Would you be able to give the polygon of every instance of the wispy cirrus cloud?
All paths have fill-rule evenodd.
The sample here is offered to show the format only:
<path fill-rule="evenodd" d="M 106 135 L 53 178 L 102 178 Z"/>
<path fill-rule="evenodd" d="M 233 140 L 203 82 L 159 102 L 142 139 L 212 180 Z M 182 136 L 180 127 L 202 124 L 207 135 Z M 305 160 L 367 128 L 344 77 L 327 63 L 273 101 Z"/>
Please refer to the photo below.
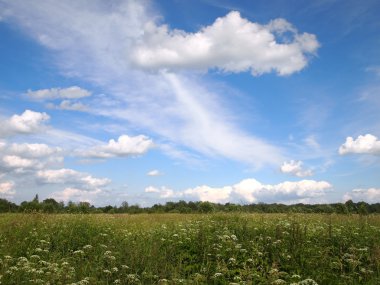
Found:
<path fill-rule="evenodd" d="M 374 74 L 379 77 L 380 77 L 380 66 L 370 66 L 365 69 L 368 72 L 370 72 Z"/>
<path fill-rule="evenodd" d="M 85 89 L 81 88 L 77 86 L 70 86 L 72 87 L 64 88 L 57 88 L 43 89 L 32 91 L 33 90 L 28 90 L 26 94 L 27 94 L 27 96 L 33 99 L 40 100 L 44 100 L 65 99 L 77 99 L 85 97 L 91 96 L 91 92 Z"/>

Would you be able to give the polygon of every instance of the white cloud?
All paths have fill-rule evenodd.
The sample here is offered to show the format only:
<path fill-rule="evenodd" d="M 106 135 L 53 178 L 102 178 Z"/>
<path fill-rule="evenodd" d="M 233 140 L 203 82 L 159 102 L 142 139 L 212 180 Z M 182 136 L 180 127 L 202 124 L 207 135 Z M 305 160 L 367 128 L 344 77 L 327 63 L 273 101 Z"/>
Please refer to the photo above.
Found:
<path fill-rule="evenodd" d="M 77 101 L 78 99 L 91 96 L 91 92 L 85 89 L 75 86 L 66 88 L 59 88 L 43 89 L 34 91 L 28 90 L 27 95 L 31 98 L 37 100 L 47 100 L 64 99 L 59 104 L 55 104 L 50 102 L 46 104 L 46 107 L 50 109 L 64 110 L 81 111 L 87 111 L 87 106 L 82 103 Z"/>
<path fill-rule="evenodd" d="M 51 118 L 45 113 L 35 112 L 30 110 L 26 110 L 20 115 L 15 114 L 11 117 L 3 122 L 3 123 L 0 127 L 0 136 L 6 136 L 18 134 L 30 134 L 40 132 L 46 129 L 45 123 Z"/>
<path fill-rule="evenodd" d="M 184 194 L 191 197 L 195 197 L 200 200 L 203 201 L 207 201 L 217 203 L 224 203 L 228 201 L 233 190 L 231 186 L 227 186 L 220 188 L 214 188 L 204 185 L 203 186 L 199 186 L 194 188 L 185 190 Z"/>
<path fill-rule="evenodd" d="M 306 180 L 296 181 L 295 182 L 287 181 L 278 184 L 268 185 L 263 184 L 255 179 L 245 179 L 234 185 L 214 188 L 206 185 L 196 187 L 177 192 L 172 191 L 170 197 L 177 197 L 207 201 L 218 203 L 235 202 L 240 202 L 245 201 L 250 203 L 265 202 L 295 203 L 303 201 L 308 201 L 310 202 L 317 201 L 324 197 L 327 191 L 332 188 L 331 184 L 325 181 Z M 162 189 L 152 187 L 148 187 L 144 192 L 162 194 Z"/>
<path fill-rule="evenodd" d="M 65 189 L 64 191 L 54 192 L 60 197 L 71 194 L 79 199 L 82 197 L 84 201 L 89 197 L 95 198 L 95 194 L 106 195 L 107 191 L 106 187 L 111 184 L 111 180 L 106 178 L 98 178 L 86 173 L 64 168 L 54 169 L 54 168 L 63 166 L 63 150 L 58 147 L 52 147 L 45 144 L 37 143 L 13 143 L 9 144 L 0 140 L 0 178 L 5 179 L 12 179 L 17 184 L 19 188 L 26 188 L 34 189 L 44 187 L 48 187 L 49 190 Z M 15 192 L 9 183 L 1 183 L 2 195 L 12 198 Z M 82 192 L 67 190 L 66 188 L 76 189 L 82 191 L 86 191 L 90 194 L 81 193 L 84 195 L 78 195 Z M 63 194 L 60 196 L 56 193 Z M 22 193 L 17 194 L 22 196 Z"/>
<path fill-rule="evenodd" d="M 255 196 L 260 196 L 260 192 L 265 192 L 265 190 L 263 186 L 260 182 L 255 179 L 250 178 L 252 179 L 245 179 L 238 183 L 233 186 L 234 192 L 245 199 L 247 201 L 251 203 L 257 202 L 257 197 Z"/>
<path fill-rule="evenodd" d="M 36 132 L 40 130 L 43 123 L 49 120 L 51 118 L 45 113 L 35 112 L 30 110 L 26 110 L 20 115 L 14 115 L 9 119 L 8 123 L 10 128 L 14 130 L 15 132 L 24 133 L 31 133 Z"/>
<path fill-rule="evenodd" d="M 145 192 L 148 193 L 155 193 L 159 195 L 159 197 L 164 199 L 167 198 L 172 198 L 179 197 L 183 194 L 179 193 L 175 193 L 172 189 L 170 189 L 164 186 L 159 188 L 152 186 L 148 186 L 150 187 L 145 188 Z"/>
<path fill-rule="evenodd" d="M 145 192 L 148 193 L 160 193 L 160 189 L 153 186 L 147 186 L 149 187 L 145 188 Z"/>
<path fill-rule="evenodd" d="M 83 182 L 91 188 L 103 187 L 109 185 L 111 182 L 111 180 L 107 178 L 97 178 L 93 177 L 90 175 L 85 175 L 85 176 L 81 178 L 82 183 Z"/>
<path fill-rule="evenodd" d="M 24 143 L 20 144 L 14 143 L 9 147 L 9 151 L 12 153 L 26 157 L 39 158 L 53 155 L 54 154 L 61 153 L 62 149 L 58 147 L 51 147 L 45 144 L 33 143 Z"/>
<path fill-rule="evenodd" d="M 70 201 L 77 202 L 85 202 L 94 203 L 95 200 L 99 198 L 99 196 L 105 195 L 106 193 L 100 189 L 90 190 L 85 190 L 76 188 L 68 187 L 61 191 L 54 192 L 50 194 L 50 197 L 53 198 L 58 201 L 62 201 L 66 202 Z"/>
<path fill-rule="evenodd" d="M 272 20 L 267 26 L 251 22 L 241 17 L 239 12 L 233 11 L 223 17 L 217 18 L 212 25 L 204 27 L 196 33 L 188 33 L 178 30 L 171 30 L 165 25 L 159 26 L 151 22 L 145 25 L 143 38 L 131 54 L 131 59 L 137 66 L 150 69 L 171 68 L 190 68 L 201 69 L 216 68 L 229 72 L 237 72 L 250 71 L 255 75 L 276 71 L 280 75 L 288 75 L 301 70 L 307 65 L 308 59 L 306 54 L 314 54 L 319 47 L 319 43 L 314 35 L 306 33 L 298 34 L 296 30 L 290 23 L 283 19 Z M 291 34 L 291 37 L 285 38 L 285 33 Z"/>
<path fill-rule="evenodd" d="M 88 107 L 80 102 L 74 102 L 70 100 L 63 100 L 58 105 L 51 103 L 46 104 L 46 107 L 50 109 L 64 110 L 79 111 L 86 111 Z"/>
<path fill-rule="evenodd" d="M 20 144 L 14 143 L 9 145 L 5 143 L 2 143 L 0 149 L 0 169 L 6 172 L 14 172 L 20 174 L 27 171 L 28 172 L 43 168 L 49 166 L 55 166 L 59 165 L 63 162 L 63 158 L 61 155 L 62 150 L 57 147 L 51 147 L 45 144 L 24 143 Z"/>
<path fill-rule="evenodd" d="M 282 173 L 290 174 L 295 176 L 300 177 L 312 176 L 313 174 L 311 170 L 309 169 L 305 170 L 304 168 L 303 170 L 303 163 L 302 161 L 298 161 L 292 160 L 288 162 L 286 160 L 282 165 L 280 169 Z"/>
<path fill-rule="evenodd" d="M 339 147 L 339 155 L 343 155 L 351 153 L 358 154 L 367 154 L 380 155 L 380 142 L 376 136 L 369 134 L 367 134 L 363 136 L 359 135 L 355 141 L 352 137 L 347 137 L 345 143 Z"/>
<path fill-rule="evenodd" d="M 27 93 L 28 96 L 34 99 L 42 100 L 61 99 L 76 99 L 90 96 L 91 94 L 92 93 L 87 90 L 83 89 L 77 86 L 71 86 L 73 87 L 63 88 L 59 88 L 43 89 L 34 91 L 28 90 Z"/>
<path fill-rule="evenodd" d="M 159 176 L 163 174 L 158 170 L 154 169 L 156 170 L 152 170 L 147 173 L 148 176 Z"/>
<path fill-rule="evenodd" d="M 105 189 L 111 182 L 111 180 L 107 178 L 97 178 L 87 173 L 80 172 L 72 169 L 64 169 L 43 170 L 36 172 L 37 181 L 41 184 L 54 184 L 66 187 L 61 191 L 56 191 L 50 194 L 51 197 L 59 201 L 73 201 L 77 202 L 82 201 L 92 203 L 100 198 L 98 197 L 107 196 L 108 191 Z"/>
<path fill-rule="evenodd" d="M 355 189 L 350 192 L 346 193 L 343 198 L 344 201 L 351 200 L 356 201 L 354 202 L 364 201 L 370 203 L 379 203 L 380 201 L 380 188 L 370 188 L 366 189 Z"/>
<path fill-rule="evenodd" d="M 326 181 L 304 180 L 292 182 L 290 181 L 286 181 L 278 184 L 270 185 L 264 185 L 254 179 L 247 179 L 235 185 L 234 188 L 236 193 L 249 202 L 279 202 L 286 203 L 307 198 L 315 198 L 324 196 L 326 191 L 332 187 L 332 185 Z"/>
<path fill-rule="evenodd" d="M 66 169 L 62 168 L 64 169 L 50 170 L 46 170 L 40 171 L 37 173 L 37 177 L 40 178 L 41 181 L 45 183 L 65 183 L 66 181 L 70 181 L 77 180 L 78 176 L 82 176 L 81 173 L 71 169 Z"/>
<path fill-rule="evenodd" d="M 13 196 L 16 192 L 13 188 L 14 186 L 14 182 L 10 181 L 6 182 L 4 182 L 0 183 L 0 197 L 8 198 L 12 198 Z"/>
<path fill-rule="evenodd" d="M 22 158 L 18 156 L 14 155 L 7 155 L 2 158 L 4 165 L 10 168 L 18 168 L 22 169 L 26 168 L 30 168 L 33 166 L 34 166 L 35 161 L 34 160 Z"/>
<path fill-rule="evenodd" d="M 56 184 L 71 185 L 89 190 L 97 189 L 97 188 L 106 186 L 110 184 L 111 180 L 107 178 L 96 178 L 86 173 L 76 171 L 72 169 L 67 169 L 63 168 L 61 169 L 45 170 L 41 170 L 37 172 L 37 178 L 40 183 Z"/>
<path fill-rule="evenodd" d="M 268 187 L 268 189 L 273 189 L 275 193 L 286 194 L 296 194 L 297 197 L 317 197 L 325 195 L 326 190 L 331 188 L 332 186 L 331 184 L 325 181 L 305 180 L 293 182 L 288 181 L 274 185 L 272 187 Z"/>
<path fill-rule="evenodd" d="M 118 138 L 117 142 L 113 139 L 110 140 L 107 145 L 96 146 L 88 151 L 82 153 L 83 156 L 96 158 L 100 158 L 123 157 L 130 156 L 141 155 L 145 153 L 153 147 L 153 141 L 144 135 L 140 135 L 132 137 L 127 135 L 123 135 Z"/>

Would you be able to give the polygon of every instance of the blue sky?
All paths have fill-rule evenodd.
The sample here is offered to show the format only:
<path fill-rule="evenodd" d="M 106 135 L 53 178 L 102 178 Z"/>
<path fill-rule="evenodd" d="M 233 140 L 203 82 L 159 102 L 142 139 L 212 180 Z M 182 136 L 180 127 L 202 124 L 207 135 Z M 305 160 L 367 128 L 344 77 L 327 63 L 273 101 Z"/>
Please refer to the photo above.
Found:
<path fill-rule="evenodd" d="M 17 202 L 32 199 L 37 192 L 41 199 L 51 197 L 61 201 L 88 201 L 96 205 L 119 204 L 123 201 L 144 205 L 179 200 L 246 203 L 270 202 L 293 203 L 314 203 L 339 202 L 351 199 L 355 201 L 380 202 L 380 33 L 380 5 L 378 1 L 226 1 L 201 0 L 197 1 L 77 1 L 38 1 L 0 0 L 0 197 Z"/>

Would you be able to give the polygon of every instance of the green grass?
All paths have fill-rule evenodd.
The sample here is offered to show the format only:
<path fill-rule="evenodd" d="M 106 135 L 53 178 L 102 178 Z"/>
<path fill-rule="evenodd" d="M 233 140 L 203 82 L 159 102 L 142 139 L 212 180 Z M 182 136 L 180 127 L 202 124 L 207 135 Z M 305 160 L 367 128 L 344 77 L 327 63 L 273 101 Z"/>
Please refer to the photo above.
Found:
<path fill-rule="evenodd" d="M 273 214 L 233 214 L 193 215 L 170 214 L 112 215 L 95 214 L 91 215 L 3 214 L 0 218 L 0 284 L 166 284 L 380 284 L 380 216 L 357 216 L 302 214 L 297 215 Z"/>

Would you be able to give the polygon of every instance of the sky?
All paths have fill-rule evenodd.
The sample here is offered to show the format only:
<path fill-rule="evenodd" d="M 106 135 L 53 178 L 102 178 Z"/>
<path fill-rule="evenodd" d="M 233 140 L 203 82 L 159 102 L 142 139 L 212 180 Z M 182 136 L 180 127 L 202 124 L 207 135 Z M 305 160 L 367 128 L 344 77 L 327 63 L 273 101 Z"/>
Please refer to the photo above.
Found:
<path fill-rule="evenodd" d="M 37 193 L 40 199 L 53 198 L 59 201 L 86 201 L 98 206 L 119 205 L 124 201 L 145 206 L 172 201 L 208 201 L 218 203 L 327 203 L 352 201 L 380 202 L 380 2 L 376 0 L 257 1 L 175 0 L 156 1 L 126 0 L 105 1 L 67 0 L 0 0 L 0 197 L 17 203 L 32 199 Z"/>

